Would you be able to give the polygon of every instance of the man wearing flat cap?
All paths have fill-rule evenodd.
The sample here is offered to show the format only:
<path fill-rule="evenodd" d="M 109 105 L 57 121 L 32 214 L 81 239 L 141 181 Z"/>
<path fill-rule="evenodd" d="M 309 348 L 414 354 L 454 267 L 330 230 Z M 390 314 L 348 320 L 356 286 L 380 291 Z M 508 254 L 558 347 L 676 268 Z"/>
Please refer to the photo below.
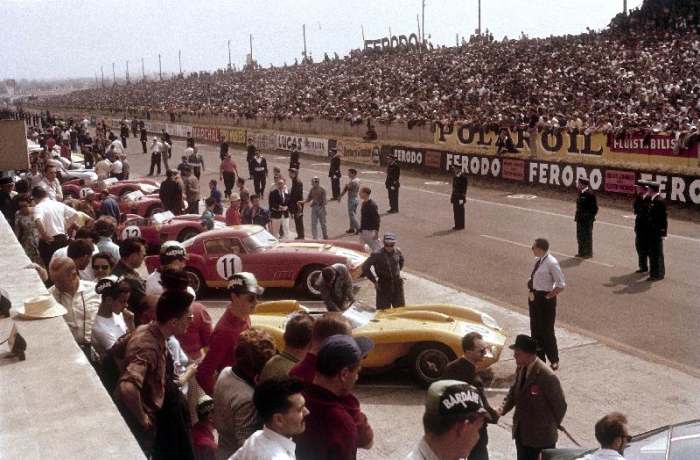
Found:
<path fill-rule="evenodd" d="M 404 264 L 404 258 L 400 250 L 395 247 L 396 243 L 396 235 L 393 233 L 385 233 L 383 240 L 384 246 L 370 255 L 363 264 L 362 269 L 362 274 L 368 278 L 376 287 L 376 309 L 384 309 L 392 307 L 400 307 L 405 305 L 403 283 L 401 276 L 401 271 Z M 374 267 L 374 273 L 371 271 Z"/>
<path fill-rule="evenodd" d="M 423 418 L 424 436 L 414 450 L 407 456 L 405 460 L 447 460 L 459 458 L 467 458 L 479 439 L 479 433 L 484 423 L 489 420 L 489 414 L 483 406 L 479 393 L 476 388 L 464 382 L 456 380 L 439 380 L 430 385 L 426 396 L 425 410 Z"/>
<path fill-rule="evenodd" d="M 668 224 L 667 219 L 667 211 L 665 202 L 660 193 L 660 184 L 657 182 L 649 182 L 650 194 L 648 213 L 648 228 L 649 272 L 649 276 L 648 281 L 655 281 L 662 280 L 665 276 L 665 267 L 663 249 L 663 241 L 666 237 Z"/>
<path fill-rule="evenodd" d="M 649 232 L 649 205 L 651 196 L 649 187 L 647 181 L 639 180 L 635 185 L 635 198 L 633 206 L 635 217 L 635 224 L 634 228 L 635 234 L 635 247 L 638 257 L 638 268 L 637 273 L 646 273 L 649 268 L 648 260 L 649 258 L 648 238 Z"/>
<path fill-rule="evenodd" d="M 593 224 L 598 211 L 598 207 L 596 197 L 590 188 L 590 183 L 588 179 L 584 178 L 579 178 L 577 182 L 577 189 L 579 193 L 576 204 L 576 210 L 575 217 L 577 232 L 578 252 L 575 257 L 587 258 L 591 258 L 593 254 L 592 244 L 593 232 Z"/>
<path fill-rule="evenodd" d="M 515 380 L 511 386 L 501 408 L 498 412 L 501 417 L 515 407 L 512 425 L 512 435 L 515 440 L 517 452 L 517 460 L 537 460 L 541 450 L 555 447 L 558 437 L 558 429 L 561 425 L 567 409 L 567 405 L 561 385 L 555 374 L 536 356 L 537 342 L 529 336 L 521 334 L 517 336 L 514 344 L 510 346 L 514 353 L 514 358 L 517 366 Z"/>

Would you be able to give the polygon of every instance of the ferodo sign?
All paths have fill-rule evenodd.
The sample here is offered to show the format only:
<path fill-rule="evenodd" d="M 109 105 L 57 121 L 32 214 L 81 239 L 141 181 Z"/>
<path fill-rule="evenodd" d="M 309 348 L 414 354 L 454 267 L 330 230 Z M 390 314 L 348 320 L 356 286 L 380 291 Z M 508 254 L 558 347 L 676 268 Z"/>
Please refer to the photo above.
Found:
<path fill-rule="evenodd" d="M 444 170 L 451 171 L 454 165 L 461 168 L 465 172 L 469 174 L 496 178 L 501 177 L 502 165 L 502 161 L 500 158 L 487 156 L 452 153 L 447 152 L 445 155 Z"/>

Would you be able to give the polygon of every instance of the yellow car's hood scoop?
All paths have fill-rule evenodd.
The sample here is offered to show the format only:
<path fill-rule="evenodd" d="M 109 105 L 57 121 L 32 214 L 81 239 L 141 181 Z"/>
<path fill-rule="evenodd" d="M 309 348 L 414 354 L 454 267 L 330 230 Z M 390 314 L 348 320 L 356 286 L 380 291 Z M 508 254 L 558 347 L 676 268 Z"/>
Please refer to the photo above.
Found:
<path fill-rule="evenodd" d="M 411 319 L 419 321 L 426 321 L 441 322 L 446 323 L 455 321 L 452 317 L 446 314 L 438 312 L 428 311 L 423 310 L 423 311 L 417 310 L 419 311 L 402 311 L 395 313 L 387 313 L 384 317 L 391 318 L 400 318 Z"/>

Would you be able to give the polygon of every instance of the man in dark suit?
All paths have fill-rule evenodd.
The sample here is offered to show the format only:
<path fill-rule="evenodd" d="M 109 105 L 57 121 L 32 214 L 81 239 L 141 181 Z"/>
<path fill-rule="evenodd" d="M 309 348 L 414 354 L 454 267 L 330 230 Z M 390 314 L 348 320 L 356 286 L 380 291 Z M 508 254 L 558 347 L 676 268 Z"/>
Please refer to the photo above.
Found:
<path fill-rule="evenodd" d="M 462 169 L 462 168 L 454 164 L 453 169 L 454 174 L 452 186 L 452 193 L 450 199 L 453 207 L 454 219 L 454 225 L 453 230 L 463 230 L 465 227 L 465 210 L 466 196 L 468 185 L 468 181 L 466 173 Z"/>
<path fill-rule="evenodd" d="M 279 239 L 289 239 L 289 201 L 290 195 L 287 190 L 284 178 L 280 177 L 276 183 L 276 188 L 270 191 L 268 199 L 271 223 L 271 233 Z"/>
<path fill-rule="evenodd" d="M 656 182 L 650 182 L 649 187 L 651 192 L 651 196 L 649 200 L 648 217 L 648 244 L 650 268 L 648 281 L 653 281 L 662 280 L 665 276 L 665 267 L 663 249 L 663 241 L 667 235 L 667 211 L 665 201 L 660 194 L 660 184 Z"/>
<path fill-rule="evenodd" d="M 635 198 L 633 206 L 635 217 L 635 224 L 634 228 L 635 234 L 635 248 L 638 255 L 638 268 L 637 273 L 644 273 L 648 271 L 648 266 L 649 252 L 648 245 L 649 221 L 648 216 L 650 197 L 648 183 L 645 181 L 638 181 L 635 187 Z"/>
<path fill-rule="evenodd" d="M 291 187 L 289 201 L 289 211 L 294 220 L 297 235 L 296 240 L 302 240 L 305 238 L 303 216 L 303 203 L 304 199 L 303 188 L 303 183 L 298 178 L 298 170 L 294 168 L 289 168 L 289 175 L 291 183 Z"/>
<path fill-rule="evenodd" d="M 463 356 L 449 363 L 446 367 L 441 379 L 451 379 L 466 382 L 476 388 L 484 408 L 489 414 L 489 423 L 496 423 L 498 419 L 497 411 L 492 408 L 486 398 L 484 390 L 484 385 L 481 378 L 477 373 L 476 366 L 482 361 L 489 351 L 486 344 L 483 339 L 482 335 L 477 332 L 471 332 L 462 337 L 462 342 Z M 469 454 L 468 460 L 488 460 L 489 458 L 487 446 L 488 442 L 487 424 L 485 422 L 480 429 L 480 436 L 478 441 Z"/>
<path fill-rule="evenodd" d="M 577 182 L 577 189 L 579 193 L 577 197 L 575 218 L 577 231 L 578 251 L 575 257 L 588 258 L 593 256 L 592 243 L 593 224 L 598 211 L 598 207 L 596 198 L 589 186 L 589 179 L 581 178 Z"/>
<path fill-rule="evenodd" d="M 388 157 L 389 162 L 387 167 L 385 185 L 387 189 L 390 207 L 388 213 L 399 213 L 399 207 L 400 167 L 396 159 L 396 155 L 392 153 Z"/>
<path fill-rule="evenodd" d="M 558 429 L 561 425 L 567 409 L 567 405 L 561 385 L 555 374 L 536 356 L 537 342 L 530 337 L 522 334 L 517 336 L 514 345 L 509 347 L 514 350 L 514 356 L 517 367 L 515 380 L 510 388 L 501 408 L 498 412 L 501 417 L 515 407 L 512 426 L 512 434 L 516 444 L 517 460 L 537 460 L 541 450 L 555 447 L 558 437 Z"/>
<path fill-rule="evenodd" d="M 331 156 L 328 176 L 331 180 L 331 188 L 332 196 L 331 200 L 339 200 L 340 194 L 340 180 L 342 175 L 341 168 L 341 158 L 339 153 L 336 148 L 332 148 L 331 152 L 332 156 Z"/>

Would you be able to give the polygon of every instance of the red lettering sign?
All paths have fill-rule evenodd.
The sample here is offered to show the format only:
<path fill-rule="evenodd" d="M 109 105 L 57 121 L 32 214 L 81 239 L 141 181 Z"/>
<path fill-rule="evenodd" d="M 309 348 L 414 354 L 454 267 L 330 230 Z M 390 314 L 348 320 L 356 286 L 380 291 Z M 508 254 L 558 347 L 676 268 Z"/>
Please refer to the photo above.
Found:
<path fill-rule="evenodd" d="M 505 179 L 521 182 L 525 180 L 525 161 L 521 160 L 509 159 L 504 159 L 501 177 Z"/>
<path fill-rule="evenodd" d="M 634 187 L 636 179 L 635 171 L 623 170 L 616 170 L 608 169 L 605 170 L 604 191 L 607 192 L 613 193 L 634 194 Z"/>

